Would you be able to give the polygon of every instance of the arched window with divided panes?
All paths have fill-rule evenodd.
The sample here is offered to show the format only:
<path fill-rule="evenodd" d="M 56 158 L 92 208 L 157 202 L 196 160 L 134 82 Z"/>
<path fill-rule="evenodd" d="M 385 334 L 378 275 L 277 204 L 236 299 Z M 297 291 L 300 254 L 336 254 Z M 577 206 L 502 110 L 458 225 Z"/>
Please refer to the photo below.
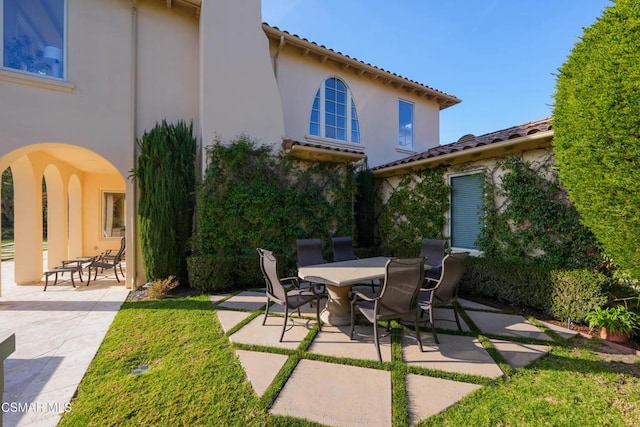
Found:
<path fill-rule="evenodd" d="M 309 134 L 315 136 L 354 143 L 360 143 L 360 132 L 357 113 L 355 103 L 348 87 L 341 79 L 334 77 L 330 77 L 323 81 L 316 93 L 314 98 L 310 116 Z"/>

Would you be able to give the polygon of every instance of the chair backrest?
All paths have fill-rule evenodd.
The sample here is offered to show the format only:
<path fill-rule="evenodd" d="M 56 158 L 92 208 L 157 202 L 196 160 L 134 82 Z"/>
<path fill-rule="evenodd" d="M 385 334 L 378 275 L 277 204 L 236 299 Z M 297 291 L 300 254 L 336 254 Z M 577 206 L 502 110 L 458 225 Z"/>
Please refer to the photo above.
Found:
<path fill-rule="evenodd" d="M 424 279 L 424 271 L 425 259 L 422 257 L 414 258 L 401 258 L 391 259 L 387 262 L 385 270 L 385 277 L 378 301 L 378 307 L 394 312 L 401 313 L 406 313 L 417 309 L 420 289 Z"/>
<path fill-rule="evenodd" d="M 279 278 L 277 271 L 277 262 L 276 258 L 272 252 L 261 248 L 256 248 L 260 256 L 260 266 L 265 282 L 268 294 L 281 301 L 286 301 L 286 291 Z"/>
<path fill-rule="evenodd" d="M 459 253 L 453 253 L 446 256 L 443 261 L 441 274 L 437 284 L 433 293 L 433 302 L 447 303 L 453 301 L 457 296 L 457 292 L 459 284 L 464 274 L 464 266 L 468 253 L 466 252 L 461 252 Z"/>
<path fill-rule="evenodd" d="M 357 259 L 357 257 L 354 253 L 353 246 L 353 242 L 352 238 L 348 236 L 342 237 L 333 237 L 332 242 L 334 261 L 345 261 Z"/>
<path fill-rule="evenodd" d="M 298 266 L 302 267 L 310 265 L 323 264 L 325 263 L 322 250 L 322 241 L 318 238 L 313 238 L 311 239 L 299 239 L 296 241 Z"/>
<path fill-rule="evenodd" d="M 116 255 L 116 262 L 120 262 L 124 254 L 126 248 L 126 244 L 125 237 L 122 237 L 120 247 Z"/>
<path fill-rule="evenodd" d="M 425 238 L 422 241 L 420 256 L 425 258 L 427 264 L 436 268 L 440 267 L 445 256 L 445 250 L 446 240 L 430 239 Z"/>

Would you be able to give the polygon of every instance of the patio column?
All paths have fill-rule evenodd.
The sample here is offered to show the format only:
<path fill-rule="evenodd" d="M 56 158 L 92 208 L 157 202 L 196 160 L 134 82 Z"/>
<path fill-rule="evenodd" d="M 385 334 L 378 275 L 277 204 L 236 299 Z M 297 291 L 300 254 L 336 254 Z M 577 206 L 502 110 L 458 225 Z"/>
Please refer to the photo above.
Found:
<path fill-rule="evenodd" d="M 14 209 L 15 271 L 15 283 L 20 284 L 36 283 L 41 281 L 43 268 L 42 233 L 42 206 L 41 175 L 37 174 L 31 162 L 27 157 L 23 156 L 17 160 L 11 165 L 14 181 Z"/>

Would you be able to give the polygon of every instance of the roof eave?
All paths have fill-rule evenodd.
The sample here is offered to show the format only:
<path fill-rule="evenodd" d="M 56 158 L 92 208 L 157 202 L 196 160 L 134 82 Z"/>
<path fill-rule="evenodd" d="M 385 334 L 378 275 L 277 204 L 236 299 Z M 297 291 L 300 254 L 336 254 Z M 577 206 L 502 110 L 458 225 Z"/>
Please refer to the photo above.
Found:
<path fill-rule="evenodd" d="M 317 161 L 329 161 L 341 163 L 349 163 L 356 162 L 367 157 L 362 153 L 345 152 L 302 145 L 295 144 L 285 149 L 287 153 L 297 158 L 301 159 Z"/>
<path fill-rule="evenodd" d="M 548 130 L 520 137 L 445 154 L 439 156 L 431 157 L 407 163 L 395 165 L 379 169 L 373 171 L 374 176 L 378 178 L 384 178 L 437 167 L 445 165 L 448 166 L 460 164 L 492 157 L 503 156 L 509 152 L 513 154 L 524 151 L 540 148 L 544 148 L 550 146 L 553 138 L 553 130 Z"/>
<path fill-rule="evenodd" d="M 438 104 L 441 110 L 462 102 L 459 98 L 436 90 L 424 85 L 365 63 L 299 37 L 273 27 L 263 22 L 262 26 L 265 33 L 269 38 L 281 44 L 289 44 L 309 53 L 313 52 L 325 60 L 330 59 L 338 63 L 342 64 L 343 68 L 353 68 L 360 75 L 367 73 L 374 78 L 379 79 L 398 88 L 402 88 L 410 93 L 415 93 L 420 96 L 435 100 Z"/>

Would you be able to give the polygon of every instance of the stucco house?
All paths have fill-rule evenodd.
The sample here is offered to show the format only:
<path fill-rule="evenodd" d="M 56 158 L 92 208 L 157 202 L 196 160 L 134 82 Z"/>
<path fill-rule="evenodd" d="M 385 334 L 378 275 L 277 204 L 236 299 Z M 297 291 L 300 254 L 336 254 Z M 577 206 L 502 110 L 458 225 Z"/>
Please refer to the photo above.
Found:
<path fill-rule="evenodd" d="M 18 284 L 40 282 L 44 270 L 59 265 L 61 260 L 117 248 L 123 235 L 127 242 L 126 286 L 135 288 L 145 281 L 135 230 L 137 188 L 128 178 L 137 161 L 137 139 L 163 119 L 193 121 L 202 160 L 204 148 L 216 140 L 229 141 L 242 134 L 303 159 L 338 162 L 358 162 L 364 158 L 380 179 L 389 179 L 413 169 L 444 162 L 484 161 L 512 150 L 539 149 L 550 140 L 550 127 L 530 125 L 540 133 L 520 133 L 492 139 L 492 134 L 479 137 L 466 136 L 456 143 L 442 148 L 439 139 L 439 112 L 461 101 L 456 97 L 261 22 L 261 0 L 50 0 L 0 0 L 3 54 L 0 70 L 0 170 L 11 167 L 15 188 L 15 279 Z M 42 181 L 46 181 L 48 264 L 43 266 Z M 453 246 L 466 247 L 458 241 L 455 212 L 451 216 Z M 452 188 L 471 178 L 451 174 Z"/>

